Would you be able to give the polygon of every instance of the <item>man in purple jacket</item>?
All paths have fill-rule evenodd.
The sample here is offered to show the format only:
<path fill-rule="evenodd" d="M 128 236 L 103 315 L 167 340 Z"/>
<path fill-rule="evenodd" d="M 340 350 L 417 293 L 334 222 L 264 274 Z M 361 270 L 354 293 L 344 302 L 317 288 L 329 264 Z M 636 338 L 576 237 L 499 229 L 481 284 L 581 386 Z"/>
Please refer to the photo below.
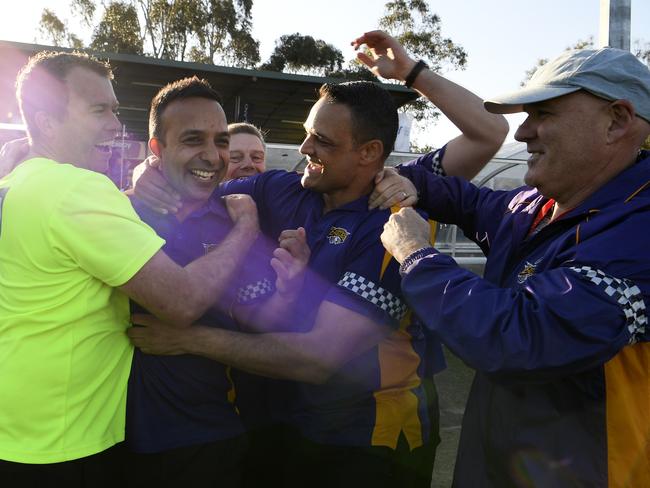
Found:
<path fill-rule="evenodd" d="M 385 246 L 401 264 L 402 289 L 410 306 L 452 351 L 478 370 L 467 404 L 456 466 L 454 487 L 554 486 L 648 486 L 650 482 L 650 418 L 647 414 L 650 388 L 650 330 L 647 326 L 646 304 L 650 298 L 650 153 L 638 150 L 650 131 L 650 71 L 629 52 L 609 48 L 568 52 L 541 68 L 522 91 L 484 103 L 488 110 L 497 113 L 527 112 L 528 116 L 515 135 L 526 144 L 530 155 L 525 181 L 528 186 L 511 191 L 491 191 L 455 178 L 438 177 L 417 163 L 400 170 L 419 190 L 420 206 L 438 221 L 457 224 L 488 255 L 484 278 L 459 268 L 453 259 L 430 247 L 428 225 L 410 208 L 393 215 L 381 236 Z"/>

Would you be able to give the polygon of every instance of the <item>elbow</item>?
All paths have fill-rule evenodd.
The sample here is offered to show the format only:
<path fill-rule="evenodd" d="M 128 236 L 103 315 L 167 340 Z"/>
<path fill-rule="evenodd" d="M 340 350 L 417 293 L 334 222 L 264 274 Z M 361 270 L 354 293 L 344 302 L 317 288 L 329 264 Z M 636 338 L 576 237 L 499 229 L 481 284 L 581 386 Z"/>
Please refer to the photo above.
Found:
<path fill-rule="evenodd" d="M 503 141 L 507 135 L 509 131 L 509 125 L 507 121 L 503 115 L 499 115 L 498 118 L 498 122 L 494 125 L 496 125 L 495 132 L 498 132 L 500 140 Z"/>
<path fill-rule="evenodd" d="M 202 317 L 209 308 L 213 305 L 215 301 L 213 296 L 207 295 L 204 288 L 198 288 L 192 285 L 192 283 L 188 283 L 187 285 L 179 289 L 178 293 L 170 306 L 173 310 L 175 317 L 174 323 L 179 327 L 188 327 Z"/>
<path fill-rule="evenodd" d="M 206 308 L 195 299 L 188 297 L 184 297 L 181 295 L 175 300 L 173 304 L 169 304 L 162 312 L 164 316 L 163 319 L 170 324 L 178 328 L 185 328 L 190 326 L 202 316 Z"/>
<path fill-rule="evenodd" d="M 503 143 L 508 134 L 509 130 L 509 124 L 503 115 L 498 115 L 494 117 L 493 125 L 491 125 L 490 130 L 488 134 L 486 134 L 486 142 L 490 144 L 496 153 Z"/>

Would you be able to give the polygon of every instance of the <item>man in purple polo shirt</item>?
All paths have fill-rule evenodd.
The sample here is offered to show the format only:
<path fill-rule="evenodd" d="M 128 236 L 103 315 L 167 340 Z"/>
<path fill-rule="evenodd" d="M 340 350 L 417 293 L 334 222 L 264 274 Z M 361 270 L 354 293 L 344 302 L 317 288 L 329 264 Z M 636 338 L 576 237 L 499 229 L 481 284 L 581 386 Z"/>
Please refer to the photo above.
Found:
<path fill-rule="evenodd" d="M 197 326 L 180 335 L 149 317 L 134 317 L 134 321 L 150 327 L 128 331 L 133 341 L 148 351 L 163 354 L 179 354 L 188 352 L 225 362 L 248 371 L 300 382 L 292 399 L 290 421 L 300 428 L 302 439 L 285 454 L 291 475 L 286 486 L 429 486 L 436 442 L 422 393 L 420 353 L 424 340 L 418 324 L 412 322 L 400 297 L 398 269 L 378 240 L 390 211 L 368 211 L 369 197 L 377 174 L 391 150 L 397 133 L 397 114 L 389 93 L 370 81 L 324 86 L 305 124 L 306 135 L 301 150 L 310 159 L 301 183 L 300 174 L 273 171 L 229 183 L 225 191 L 244 191 L 258 198 L 262 227 L 273 236 L 287 227 L 306 223 L 312 255 L 309 277 L 296 311 L 275 323 L 265 314 L 256 325 L 269 332 L 277 324 L 287 331 L 253 335 Z M 459 175 L 471 175 L 498 150 L 507 126 L 504 120 L 485 112 L 478 97 L 427 70 L 410 58 L 393 38 L 378 31 L 356 40 L 376 49 L 376 57 L 362 59 L 385 77 L 406 80 L 442 108 L 462 129 L 464 134 L 447 145 L 443 169 Z M 397 191 L 393 197 L 407 202 L 414 196 Z M 395 57 L 383 55 L 389 49 Z"/>
<path fill-rule="evenodd" d="M 233 403 L 234 392 L 228 368 L 220 363 L 196 356 L 184 355 L 170 357 L 147 355 L 135 349 L 127 398 L 127 441 L 132 452 L 129 475 L 132 486 L 239 486 L 242 467 L 242 457 L 246 444 L 243 427 Z M 177 81 L 164 87 L 152 101 L 149 126 L 151 151 L 161 160 L 160 169 L 165 179 L 180 197 L 182 204 L 175 215 L 157 213 L 134 198 L 135 211 L 166 241 L 164 251 L 177 263 L 183 265 L 205 254 L 225 237 L 233 225 L 219 196 L 214 191 L 226 171 L 204 164 L 205 159 L 220 159 L 227 162 L 229 157 L 229 137 L 226 119 L 218 95 L 206 81 L 194 77 Z M 200 319 L 201 323 L 232 330 L 237 328 L 234 320 L 223 311 L 232 309 L 234 303 L 251 302 L 271 295 L 275 276 L 269 264 L 274 249 L 260 238 L 247 256 L 244 266 L 218 302 Z"/>

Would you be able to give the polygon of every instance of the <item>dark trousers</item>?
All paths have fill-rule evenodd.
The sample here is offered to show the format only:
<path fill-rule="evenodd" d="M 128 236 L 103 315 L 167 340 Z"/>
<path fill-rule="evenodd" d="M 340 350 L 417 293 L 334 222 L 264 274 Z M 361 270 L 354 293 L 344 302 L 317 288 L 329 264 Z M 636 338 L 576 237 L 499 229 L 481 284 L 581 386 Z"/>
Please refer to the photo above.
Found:
<path fill-rule="evenodd" d="M 240 436 L 235 438 L 227 439 L 207 444 L 196 445 L 169 450 L 157 453 L 129 453 L 127 465 L 128 471 L 128 487 L 137 488 L 151 487 L 166 488 L 240 488 L 242 480 L 243 462 L 247 442 L 245 436 Z"/>
<path fill-rule="evenodd" d="M 401 436 L 396 450 L 382 446 L 360 447 L 340 446 L 317 444 L 303 438 L 295 449 L 286 473 L 293 473 L 287 477 L 287 488 L 357 488 L 365 486 L 376 488 L 395 488 L 399 487 L 420 488 L 430 488 L 436 448 L 437 443 L 433 442 L 410 450 L 406 439 Z"/>
<path fill-rule="evenodd" d="M 243 488 L 286 488 L 285 470 L 287 463 L 287 458 L 298 436 L 296 430 L 284 424 L 277 423 L 257 427 L 248 433 L 249 447 L 246 453 L 243 481 Z"/>
<path fill-rule="evenodd" d="M 124 473 L 125 447 L 121 443 L 102 452 L 79 459 L 64 462 L 48 464 L 24 464 L 0 460 L 0 486 L 10 488 L 114 488 L 124 486 Z"/>

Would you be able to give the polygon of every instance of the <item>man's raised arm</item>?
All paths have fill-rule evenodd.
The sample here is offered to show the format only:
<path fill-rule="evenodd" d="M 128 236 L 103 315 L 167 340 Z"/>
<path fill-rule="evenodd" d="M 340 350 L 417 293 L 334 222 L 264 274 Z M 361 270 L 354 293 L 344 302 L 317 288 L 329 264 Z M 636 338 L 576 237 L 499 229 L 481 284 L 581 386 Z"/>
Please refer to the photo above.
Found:
<path fill-rule="evenodd" d="M 411 86 L 435 105 L 461 130 L 462 134 L 447 144 L 444 160 L 444 169 L 447 175 L 463 177 L 469 179 L 474 177 L 499 149 L 508 132 L 508 124 L 503 116 L 489 113 L 485 110 L 482 100 L 473 93 L 424 67 L 409 81 Z M 420 65 L 412 59 L 396 39 L 381 31 L 373 31 L 364 34 L 351 43 L 357 49 L 364 43 L 370 50 L 370 55 L 360 51 L 357 56 L 375 75 L 404 82 Z"/>

